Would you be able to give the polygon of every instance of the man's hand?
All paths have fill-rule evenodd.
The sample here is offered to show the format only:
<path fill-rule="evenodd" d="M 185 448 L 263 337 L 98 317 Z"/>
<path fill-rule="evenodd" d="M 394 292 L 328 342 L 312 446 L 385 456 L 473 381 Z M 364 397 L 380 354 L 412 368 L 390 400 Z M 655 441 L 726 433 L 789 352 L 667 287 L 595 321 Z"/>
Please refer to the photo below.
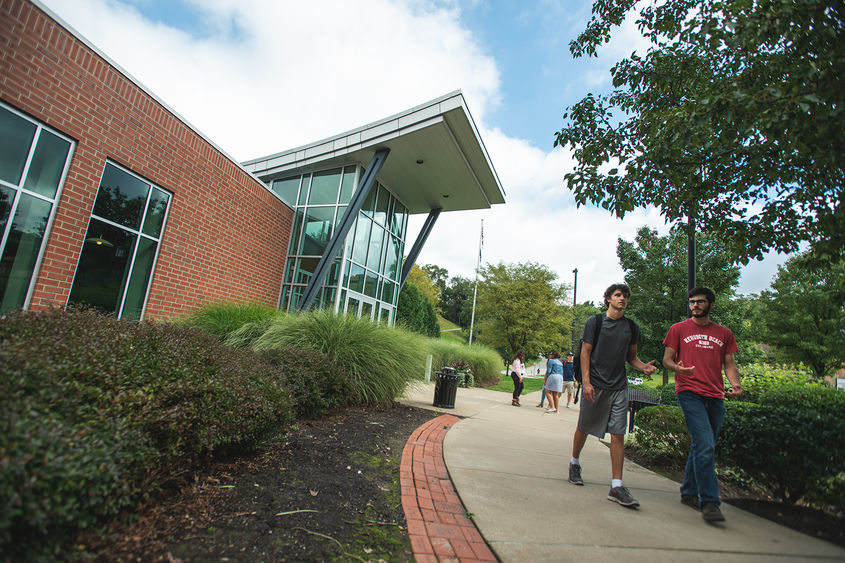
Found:
<path fill-rule="evenodd" d="M 657 368 L 654 364 L 654 359 L 646 364 L 645 365 L 642 371 L 645 375 L 651 375 L 655 370 L 656 372 Z"/>
<path fill-rule="evenodd" d="M 593 386 L 589 383 L 584 382 L 586 383 L 582 383 L 582 395 L 585 400 L 592 402 L 595 400 L 595 390 Z"/>
<path fill-rule="evenodd" d="M 679 361 L 681 362 L 678 362 L 678 368 L 680 369 L 675 370 L 677 374 L 678 373 L 689 375 L 693 374 L 695 367 L 696 366 L 690 366 L 688 367 L 684 366 L 683 361 Z"/>
<path fill-rule="evenodd" d="M 742 392 L 742 390 L 741 385 L 736 385 L 732 386 L 731 390 L 728 391 L 727 390 L 725 394 L 727 398 L 737 398 L 741 396 Z"/>

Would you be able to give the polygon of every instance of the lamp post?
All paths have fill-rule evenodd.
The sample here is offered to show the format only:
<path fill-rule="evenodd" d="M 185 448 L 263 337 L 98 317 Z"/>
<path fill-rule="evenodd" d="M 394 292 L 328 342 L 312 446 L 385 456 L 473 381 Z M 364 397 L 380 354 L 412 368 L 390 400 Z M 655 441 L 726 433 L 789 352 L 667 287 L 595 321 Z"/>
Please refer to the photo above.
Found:
<path fill-rule="evenodd" d="M 577 267 L 573 269 L 574 276 L 573 295 L 573 313 L 572 336 L 572 341 L 571 350 L 574 351 L 576 347 L 576 336 L 575 331 L 576 327 L 575 320 L 575 314 L 577 302 L 577 277 L 578 271 Z"/>

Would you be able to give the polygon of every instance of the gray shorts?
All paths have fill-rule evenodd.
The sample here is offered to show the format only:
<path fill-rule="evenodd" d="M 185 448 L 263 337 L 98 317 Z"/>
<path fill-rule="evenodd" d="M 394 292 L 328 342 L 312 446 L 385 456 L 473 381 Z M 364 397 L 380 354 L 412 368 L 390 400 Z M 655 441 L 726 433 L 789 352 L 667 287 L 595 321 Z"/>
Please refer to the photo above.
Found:
<path fill-rule="evenodd" d="M 599 389 L 595 388 L 595 400 L 591 402 L 582 397 L 577 429 L 585 433 L 590 434 L 602 439 L 606 433 L 624 435 L 627 429 L 628 389 L 614 390 Z"/>

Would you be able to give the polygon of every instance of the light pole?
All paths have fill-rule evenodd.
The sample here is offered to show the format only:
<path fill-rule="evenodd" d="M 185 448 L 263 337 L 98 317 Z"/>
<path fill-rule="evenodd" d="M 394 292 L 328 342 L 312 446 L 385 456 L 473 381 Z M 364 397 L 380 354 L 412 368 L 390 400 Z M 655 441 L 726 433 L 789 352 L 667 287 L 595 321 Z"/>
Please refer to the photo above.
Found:
<path fill-rule="evenodd" d="M 577 267 L 573 269 L 574 276 L 573 295 L 573 313 L 572 336 L 572 341 L 571 350 L 574 351 L 576 347 L 576 336 L 575 332 L 576 328 L 575 318 L 575 314 L 577 302 L 577 277 L 578 271 Z"/>

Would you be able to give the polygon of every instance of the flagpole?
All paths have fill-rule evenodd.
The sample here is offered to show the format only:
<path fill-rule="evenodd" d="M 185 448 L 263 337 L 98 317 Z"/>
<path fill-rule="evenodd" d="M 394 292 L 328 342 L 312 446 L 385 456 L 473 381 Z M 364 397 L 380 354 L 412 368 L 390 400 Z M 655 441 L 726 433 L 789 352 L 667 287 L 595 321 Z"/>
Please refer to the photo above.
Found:
<path fill-rule="evenodd" d="M 477 291 L 478 278 L 481 262 L 481 256 L 483 245 L 483 218 L 481 221 L 481 229 L 478 258 L 475 276 L 475 281 L 474 288 L 470 330 L 469 337 L 469 344 L 472 344 L 474 325 L 474 318 L 476 305 Z"/>

